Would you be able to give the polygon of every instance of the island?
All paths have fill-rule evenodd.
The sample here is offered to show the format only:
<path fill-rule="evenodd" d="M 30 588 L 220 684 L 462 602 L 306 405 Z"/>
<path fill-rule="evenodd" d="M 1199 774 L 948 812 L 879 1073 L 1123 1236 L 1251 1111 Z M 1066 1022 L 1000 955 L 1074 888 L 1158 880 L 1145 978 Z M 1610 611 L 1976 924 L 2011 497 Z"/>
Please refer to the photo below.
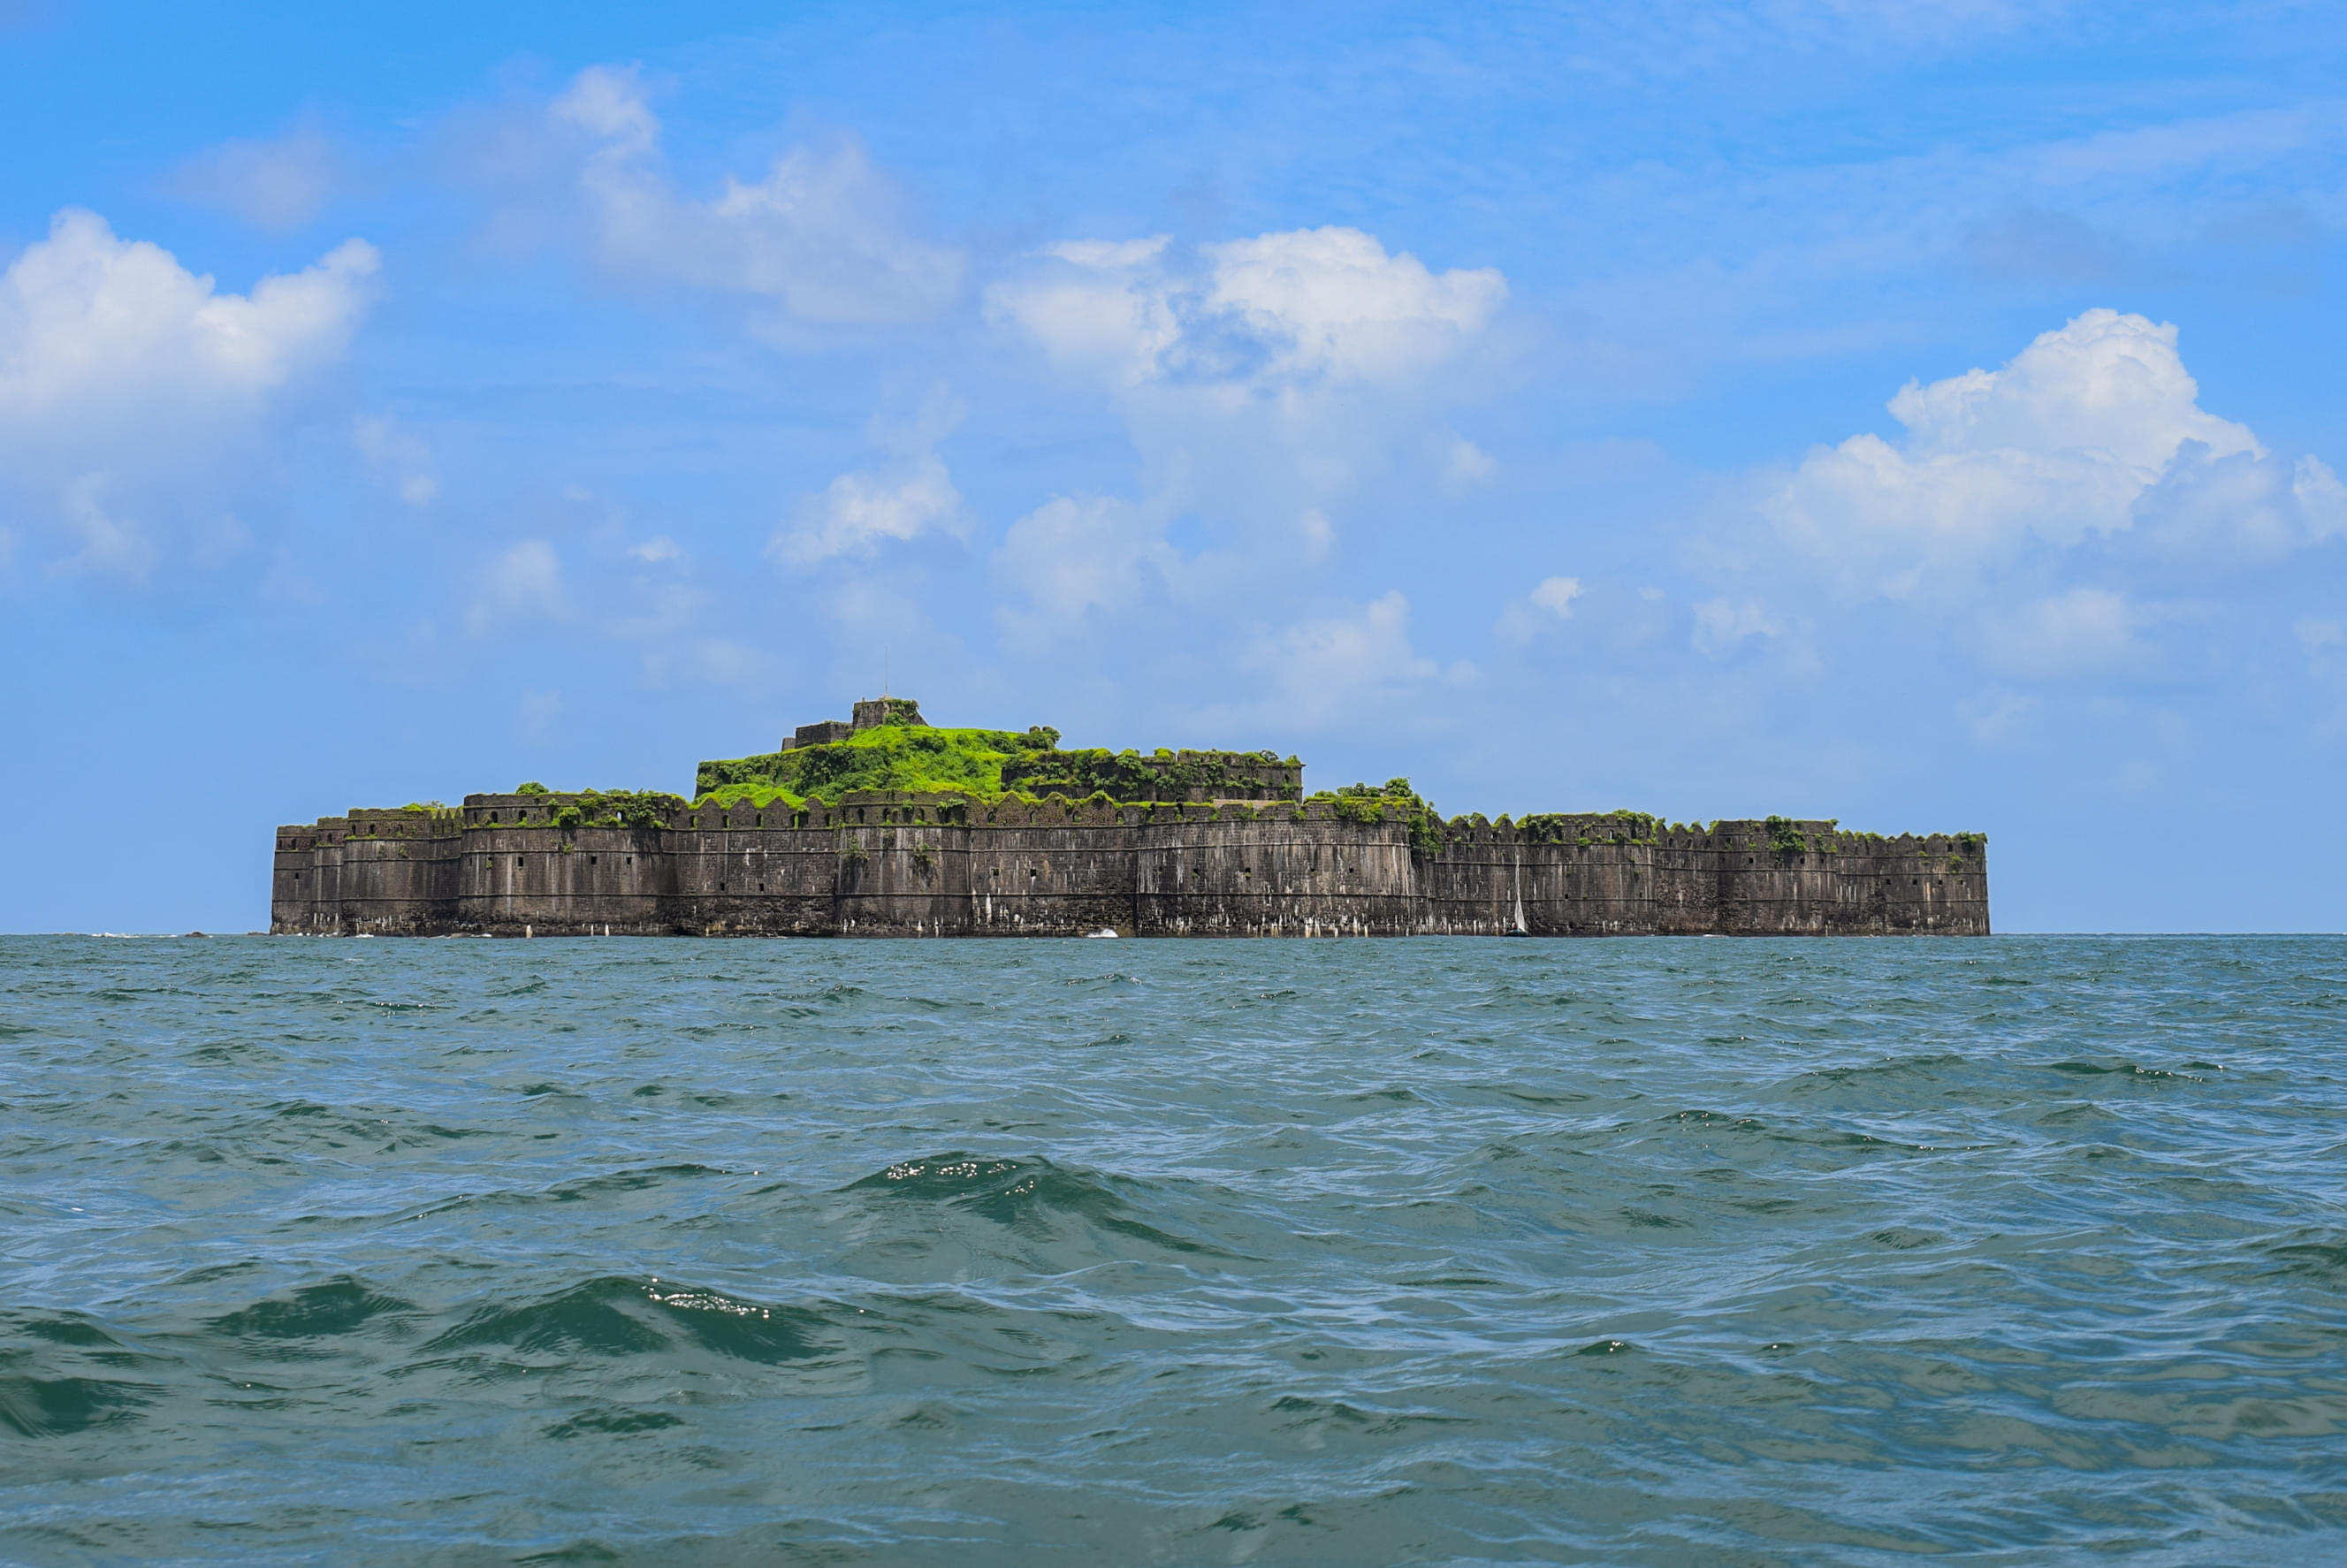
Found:
<path fill-rule="evenodd" d="M 1835 820 L 1762 818 L 1679 824 L 1635 811 L 1443 817 L 1402 778 L 1307 794 L 1300 759 L 1265 751 L 1062 749 L 1059 732 L 932 727 L 911 698 L 885 697 L 854 703 L 852 719 L 801 725 L 774 753 L 700 764 L 692 797 L 653 791 L 559 791 L 527 783 L 513 792 L 347 813 L 276 830 L 272 932 L 338 936 L 1201 937 L 1793 935 L 1988 935 L 1985 835 L 1974 833 L 1883 835 L 1843 830 Z"/>

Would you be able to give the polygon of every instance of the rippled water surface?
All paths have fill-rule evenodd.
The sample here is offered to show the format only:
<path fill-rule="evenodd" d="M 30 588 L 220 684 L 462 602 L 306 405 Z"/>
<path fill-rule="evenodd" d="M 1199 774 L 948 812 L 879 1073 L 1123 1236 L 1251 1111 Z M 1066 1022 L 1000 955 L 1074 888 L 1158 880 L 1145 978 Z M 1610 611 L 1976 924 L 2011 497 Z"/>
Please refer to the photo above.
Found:
<path fill-rule="evenodd" d="M 2347 1562 L 2347 941 L 2331 938 L 1210 942 L 886 942 L 127 940 L 0 938 L 0 1556 L 31 1562 L 1611 1563 L 1645 1564 Z"/>

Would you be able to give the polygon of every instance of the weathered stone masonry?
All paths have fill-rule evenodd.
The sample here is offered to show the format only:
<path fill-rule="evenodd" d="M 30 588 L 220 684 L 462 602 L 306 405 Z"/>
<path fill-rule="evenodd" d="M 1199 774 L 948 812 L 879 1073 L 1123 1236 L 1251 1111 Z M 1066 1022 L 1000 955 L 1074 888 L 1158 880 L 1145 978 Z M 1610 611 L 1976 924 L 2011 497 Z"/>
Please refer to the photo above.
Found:
<path fill-rule="evenodd" d="M 363 811 L 277 830 L 272 928 L 283 933 L 409 935 L 1071 936 L 1112 929 L 1127 936 L 1987 934 L 1985 842 L 1973 835 L 1881 837 L 1844 833 L 1827 822 L 1720 821 L 1703 832 L 1671 832 L 1630 815 L 1544 817 L 1540 831 L 1473 818 L 1453 821 L 1435 848 L 1413 848 L 1407 825 L 1345 819 L 1326 801 L 1234 804 L 974 804 L 962 797 L 868 790 L 825 807 L 685 807 L 658 827 L 559 827 L 552 818 L 573 794 L 470 795 L 460 809 Z"/>

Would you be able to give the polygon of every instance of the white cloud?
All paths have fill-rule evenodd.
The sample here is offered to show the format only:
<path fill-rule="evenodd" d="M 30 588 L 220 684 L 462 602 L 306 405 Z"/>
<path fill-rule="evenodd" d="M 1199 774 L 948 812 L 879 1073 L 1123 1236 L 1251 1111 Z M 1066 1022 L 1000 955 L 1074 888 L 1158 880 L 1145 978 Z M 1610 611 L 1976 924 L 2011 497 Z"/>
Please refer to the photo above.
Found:
<path fill-rule="evenodd" d="M 1437 663 L 1416 653 L 1409 640 L 1409 600 L 1397 589 L 1343 615 L 1307 621 L 1258 641 L 1246 662 L 1264 675 L 1276 693 L 1260 706 L 1260 716 L 1316 728 L 1392 703 L 1439 675 Z"/>
<path fill-rule="evenodd" d="M 719 196 L 702 202 L 674 191 L 660 159 L 660 124 L 633 70 L 597 66 L 581 72 L 550 111 L 555 124 L 592 142 L 579 177 L 606 264 L 623 274 L 774 300 L 794 317 L 815 323 L 874 323 L 925 318 L 948 303 L 959 289 L 963 262 L 958 251 L 914 239 L 904 226 L 899 196 L 855 141 L 844 140 L 827 153 L 798 148 L 775 159 L 764 179 L 749 184 L 729 175 Z"/>
<path fill-rule="evenodd" d="M 2247 574 L 2288 568 L 2311 583 L 2330 569 L 2308 554 L 2347 535 L 2347 487 L 2321 458 L 2274 454 L 2246 426 L 2207 411 L 2178 351 L 2176 327 L 2096 309 L 2038 337 L 2004 366 L 1906 386 L 1889 405 L 1905 430 L 1897 443 L 1865 435 L 1810 453 L 1795 472 L 1767 480 L 1759 510 L 1768 545 L 1734 559 L 1737 570 L 1774 595 L 1799 592 L 1795 578 L 1825 579 L 1849 593 L 1893 600 L 1909 624 L 1946 626 L 1981 663 L 2011 678 L 2182 677 L 2208 663 L 2166 656 L 2183 626 L 2200 626 L 2218 651 L 2238 632 Z M 1714 652 L 1742 637 L 1727 599 L 1698 611 L 1697 647 Z M 1981 739 L 2001 737 L 2011 720 L 1966 714 Z"/>
<path fill-rule="evenodd" d="M 1358 230 L 1329 226 L 1181 248 L 1166 239 L 1071 241 L 1044 247 L 986 293 L 989 320 L 1031 345 L 1078 385 L 1106 395 L 1140 458 L 1135 516 L 1194 518 L 1208 541 L 1184 566 L 1191 589 L 1213 579 L 1222 609 L 1286 591 L 1334 556 L 1334 518 L 1363 494 L 1372 507 L 1390 507 L 1414 486 L 1455 484 L 1488 470 L 1488 459 L 1456 436 L 1439 405 L 1482 389 L 1462 368 L 1470 357 L 1488 352 L 1491 325 L 1508 293 L 1501 274 L 1487 268 L 1438 271 Z M 1148 553 L 1119 544 L 1108 569 L 1122 581 Z"/>
<path fill-rule="evenodd" d="M 174 192 L 189 200 L 230 210 L 264 230 L 283 231 L 297 228 L 313 218 L 344 179 L 341 159 L 330 139 L 317 127 L 305 125 L 272 139 L 231 139 L 183 164 L 170 183 Z"/>
<path fill-rule="evenodd" d="M 909 540 L 933 531 L 958 536 L 965 530 L 961 501 L 943 462 L 933 454 L 925 454 L 884 472 L 843 474 L 802 509 L 797 522 L 774 538 L 769 552 L 786 564 L 805 567 L 838 556 L 869 552 L 881 539 Z"/>
<path fill-rule="evenodd" d="M 1975 370 L 1927 385 L 1910 383 L 1889 405 L 1907 433 L 1897 445 L 1868 434 L 1815 451 L 1764 499 L 1763 512 L 1781 533 L 1856 589 L 1902 598 L 1962 584 L 2034 542 L 2060 547 L 2130 529 L 2147 494 L 2171 476 L 2182 478 L 2229 463 L 2228 477 L 2251 476 L 2268 457 L 2250 430 L 2199 409 L 2197 386 L 2177 353 L 2175 327 L 2098 308 L 2040 337 L 2000 371 Z M 2301 482 L 2317 503 L 2331 505 L 2323 471 L 2281 475 L 2282 493 Z M 2237 543 L 2251 544 L 2254 528 L 2236 528 Z"/>
<path fill-rule="evenodd" d="M 2147 651 L 2136 636 L 2149 616 L 2120 593 L 2096 588 L 2080 588 L 2032 601 L 2014 611 L 1993 619 L 1985 629 L 1983 658 L 1990 665 L 2013 674 L 2043 678 L 2113 671 L 2141 662 Z"/>
<path fill-rule="evenodd" d="M 1324 560 L 1336 541 L 1334 525 L 1319 507 L 1307 507 L 1299 520 L 1299 528 L 1304 538 L 1307 554 L 1313 561 Z"/>
<path fill-rule="evenodd" d="M 946 466 L 932 448 L 958 425 L 968 410 L 941 381 L 931 384 L 914 407 L 901 415 L 884 410 L 867 423 L 866 436 L 887 456 L 875 468 L 837 477 L 824 492 L 801 505 L 794 521 L 770 540 L 769 555 L 788 565 L 805 566 L 848 554 L 868 554 L 883 540 L 907 541 L 933 532 L 965 538 L 969 518 Z"/>
<path fill-rule="evenodd" d="M 647 565 L 658 564 L 676 559 L 681 556 L 681 549 L 672 539 L 664 535 L 659 535 L 626 548 L 625 554 Z"/>
<path fill-rule="evenodd" d="M 53 565 L 53 575 L 108 577 L 143 587 L 151 577 L 159 553 L 144 530 L 135 521 L 113 516 L 101 502 L 100 494 L 106 485 L 102 475 L 86 475 L 67 486 L 65 496 L 65 512 L 69 529 L 82 546 L 77 553 Z"/>
<path fill-rule="evenodd" d="M 1435 274 L 1410 253 L 1389 254 L 1378 239 L 1356 229 L 1330 227 L 1274 233 L 1199 247 L 1194 259 L 1175 257 L 1167 240 L 1066 242 L 1046 248 L 1037 270 L 989 290 L 989 313 L 1028 334 L 1054 360 L 1128 385 L 1169 380 L 1296 386 L 1326 383 L 1398 384 L 1453 358 L 1485 330 L 1507 295 L 1505 281 L 1494 269 L 1456 269 Z"/>
<path fill-rule="evenodd" d="M 1465 437 L 1457 437 L 1451 443 L 1447 466 L 1449 477 L 1455 483 L 1465 485 L 1479 484 L 1490 479 L 1496 471 L 1497 464 L 1491 455 Z"/>
<path fill-rule="evenodd" d="M 1577 577 L 1552 576 L 1536 584 L 1524 598 L 1504 606 L 1493 632 L 1501 643 L 1519 649 L 1529 645 L 1535 638 L 1572 617 L 1573 602 L 1583 595 L 1583 586 Z"/>
<path fill-rule="evenodd" d="M 1562 619 L 1571 616 L 1573 602 L 1583 594 L 1583 589 L 1578 579 L 1568 577 L 1550 577 L 1539 583 L 1528 596 L 1530 603 Z"/>
<path fill-rule="evenodd" d="M 1757 637 L 1777 638 L 1782 634 L 1785 627 L 1758 603 L 1751 601 L 1735 602 L 1721 597 L 1696 605 L 1692 644 L 1699 651 L 1715 657 L 1730 651 L 1747 640 Z"/>
<path fill-rule="evenodd" d="M 245 294 L 226 292 L 154 243 L 122 240 L 94 212 L 67 209 L 0 273 L 0 502 L 50 541 L 49 575 L 148 586 L 178 580 L 170 563 L 215 568 L 251 542 L 233 503 L 269 470 L 259 451 L 280 415 L 278 397 L 293 381 L 341 357 L 364 313 L 378 258 L 371 245 L 352 240 L 298 273 L 263 277 Z"/>
<path fill-rule="evenodd" d="M 2260 451 L 2218 456 L 2200 446 L 2187 445 L 2159 480 L 2137 500 L 2132 525 L 2147 551 L 2209 570 L 2270 564 L 2342 530 L 2342 492 L 2339 480 L 2320 459 L 2306 456 L 2293 463 Z"/>
<path fill-rule="evenodd" d="M 1465 340 L 1481 333 L 1507 295 L 1505 282 L 1497 269 L 1453 270 L 1436 275 L 1408 252 L 1389 256 L 1376 238 L 1354 229 L 1327 227 L 1263 236 L 1204 247 L 1209 267 L 1203 303 L 1206 314 L 1236 317 L 1267 356 L 1266 373 L 1285 378 L 1386 381 L 1415 374 L 1453 356 Z"/>
<path fill-rule="evenodd" d="M 1047 247 L 1042 254 L 1065 264 L 990 288 L 987 300 L 989 313 L 1024 331 L 1057 363 L 1099 373 L 1120 384 L 1138 384 L 1157 374 L 1162 361 L 1182 339 L 1183 327 L 1176 318 L 1172 286 L 1160 261 L 1167 244 L 1166 239 L 1124 242 L 1071 242 Z"/>
<path fill-rule="evenodd" d="M 2291 495 L 2299 507 L 2309 533 L 2319 540 L 2347 535 L 2347 487 L 2325 463 L 2311 455 L 2298 459 L 2291 475 Z"/>
<path fill-rule="evenodd" d="M 424 441 L 386 415 L 361 415 L 353 420 L 353 441 L 378 482 L 394 491 L 407 506 L 427 506 L 438 496 L 430 449 Z"/>
<path fill-rule="evenodd" d="M 1058 497 L 1012 524 L 994 559 L 998 575 L 1028 600 L 1046 625 L 1071 626 L 1092 611 L 1122 609 L 1140 600 L 1154 578 L 1162 579 L 1174 566 L 1174 555 L 1158 529 L 1131 502 L 1109 496 Z"/>
<path fill-rule="evenodd" d="M 263 277 L 248 295 L 217 292 L 212 277 L 190 273 L 169 252 L 149 242 L 121 241 L 96 213 L 69 209 L 56 215 L 47 238 L 30 246 L 0 275 L 0 416 L 21 436 L 69 432 L 86 424 L 136 427 L 150 436 L 157 415 L 210 424 L 247 410 L 297 373 L 340 356 L 364 311 L 367 280 L 379 265 L 376 251 L 363 241 L 348 241 L 302 273 Z"/>
<path fill-rule="evenodd" d="M 466 615 L 466 628 L 474 636 L 485 636 L 532 620 L 561 618 L 569 612 L 559 559 L 548 541 L 532 539 L 517 543 L 492 559 L 483 569 L 477 584 L 474 601 Z"/>

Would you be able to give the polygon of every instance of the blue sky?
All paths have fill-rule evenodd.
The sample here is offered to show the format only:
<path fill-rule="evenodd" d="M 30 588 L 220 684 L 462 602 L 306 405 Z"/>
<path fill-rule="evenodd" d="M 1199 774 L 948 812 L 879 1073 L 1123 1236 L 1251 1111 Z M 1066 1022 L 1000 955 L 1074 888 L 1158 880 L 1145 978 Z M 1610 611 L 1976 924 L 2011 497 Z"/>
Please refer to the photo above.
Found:
<path fill-rule="evenodd" d="M 941 723 L 1060 726 L 1071 743 L 1266 745 L 1304 754 L 1316 786 L 1405 774 L 1449 812 L 1635 807 L 1685 819 L 1775 813 L 1991 835 L 1995 917 L 2004 929 L 2342 929 L 2347 838 L 2328 829 L 2347 748 L 2347 452 L 2338 235 L 2347 218 L 2347 21 L 2335 7 L 1785 0 L 1744 5 L 861 7 L 245 6 L 234 12 L 21 0 L 0 5 L 0 587 L 1 929 L 240 929 L 263 925 L 273 824 L 515 784 L 684 788 L 698 757 L 747 753 L 889 682 Z"/>

